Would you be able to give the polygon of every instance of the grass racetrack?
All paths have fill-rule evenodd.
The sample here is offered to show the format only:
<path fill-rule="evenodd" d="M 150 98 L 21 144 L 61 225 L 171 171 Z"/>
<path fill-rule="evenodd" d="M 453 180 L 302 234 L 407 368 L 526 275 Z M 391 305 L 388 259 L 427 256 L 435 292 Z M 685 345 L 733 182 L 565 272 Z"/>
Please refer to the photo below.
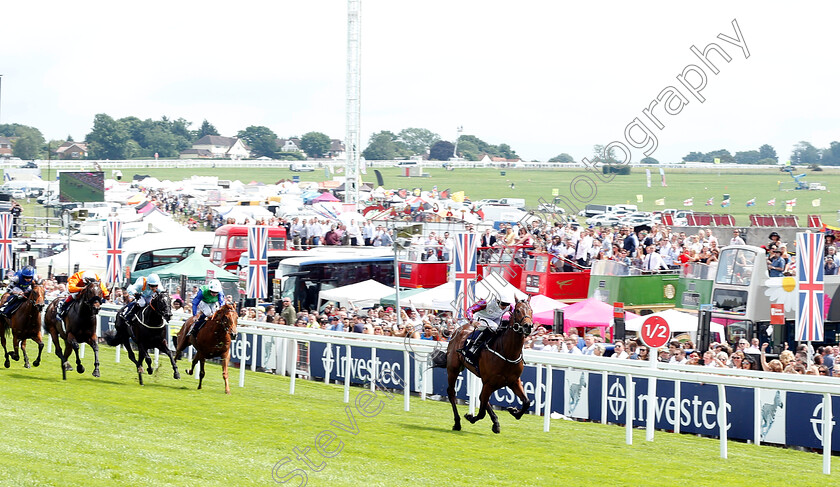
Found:
<path fill-rule="evenodd" d="M 244 388 L 238 388 L 238 370 L 231 369 L 232 396 L 224 395 L 220 366 L 209 364 L 203 390 L 196 390 L 197 381 L 183 373 L 187 363 L 179 360 L 183 380 L 174 381 L 168 361 L 162 356 L 160 369 L 141 387 L 124 353 L 121 364 L 114 364 L 114 348 L 101 346 L 102 378 L 92 378 L 92 351 L 87 349 L 84 376 L 71 371 L 62 382 L 57 357 L 45 354 L 40 368 L 24 369 L 21 362 L 12 362 L 11 369 L 0 369 L 0 416 L 5 434 L 0 446 L 0 486 L 112 486 L 116 485 L 219 486 L 276 485 L 271 470 L 285 456 L 292 461 L 277 468 L 280 477 L 299 467 L 308 471 L 308 485 L 468 485 L 485 486 L 560 485 L 727 485 L 745 472 L 760 469 L 768 485 L 836 485 L 840 473 L 823 476 L 821 455 L 771 447 L 729 442 L 729 460 L 720 460 L 718 440 L 657 431 L 655 441 L 646 443 L 644 429 L 635 430 L 633 446 L 624 445 L 625 431 L 622 426 L 554 420 L 550 433 L 542 433 L 543 418 L 526 414 L 520 422 L 500 411 L 501 435 L 491 433 L 489 417 L 472 426 L 464 420 L 462 432 L 451 432 L 451 411 L 448 403 L 411 399 L 411 413 L 404 412 L 401 393 L 390 399 L 380 394 L 385 409 L 369 418 L 355 411 L 353 400 L 363 389 L 352 387 L 350 396 L 358 431 L 356 436 L 330 425 L 332 421 L 348 424 L 342 386 L 297 380 L 295 396 L 289 395 L 289 378 L 248 371 Z M 328 448 L 335 451 L 340 440 L 344 448 L 332 458 L 323 458 L 315 451 L 314 438 L 328 428 L 338 436 Z M 294 448 L 311 448 L 307 456 L 323 469 L 313 472 L 295 458 Z M 305 485 L 296 477 L 288 479 L 287 485 Z"/>

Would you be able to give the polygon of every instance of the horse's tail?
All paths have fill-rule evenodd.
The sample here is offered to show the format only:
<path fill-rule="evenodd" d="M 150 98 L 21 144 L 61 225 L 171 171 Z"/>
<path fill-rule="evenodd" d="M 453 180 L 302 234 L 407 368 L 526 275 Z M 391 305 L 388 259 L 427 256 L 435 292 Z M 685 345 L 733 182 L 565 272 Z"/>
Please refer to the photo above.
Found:
<path fill-rule="evenodd" d="M 430 355 L 430 359 L 432 368 L 447 368 L 447 353 L 441 350 L 434 350 Z"/>
<path fill-rule="evenodd" d="M 109 346 L 115 346 L 123 343 L 124 339 L 126 338 L 127 330 L 123 327 L 119 327 L 114 329 L 110 329 L 106 331 L 103 337 Z"/>

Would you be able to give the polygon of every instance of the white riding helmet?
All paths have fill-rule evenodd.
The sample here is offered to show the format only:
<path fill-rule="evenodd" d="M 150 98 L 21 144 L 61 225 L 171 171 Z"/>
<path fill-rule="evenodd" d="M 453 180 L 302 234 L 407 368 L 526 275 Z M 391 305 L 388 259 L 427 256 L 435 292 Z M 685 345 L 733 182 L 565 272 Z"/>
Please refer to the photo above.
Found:
<path fill-rule="evenodd" d="M 208 291 L 221 293 L 222 291 L 222 287 L 220 281 L 216 279 L 212 279 L 209 283 L 208 287 Z"/>
<path fill-rule="evenodd" d="M 91 271 L 85 271 L 82 276 L 82 280 L 85 281 L 100 281 L 99 276 L 95 273 Z"/>
<path fill-rule="evenodd" d="M 161 281 L 159 277 L 156 273 L 151 273 L 147 278 L 147 284 L 150 286 L 159 286 L 161 285 Z"/>
<path fill-rule="evenodd" d="M 510 304 L 515 302 L 515 295 L 513 291 L 509 289 L 504 289 L 496 291 L 498 298 L 499 302 L 506 303 Z"/>

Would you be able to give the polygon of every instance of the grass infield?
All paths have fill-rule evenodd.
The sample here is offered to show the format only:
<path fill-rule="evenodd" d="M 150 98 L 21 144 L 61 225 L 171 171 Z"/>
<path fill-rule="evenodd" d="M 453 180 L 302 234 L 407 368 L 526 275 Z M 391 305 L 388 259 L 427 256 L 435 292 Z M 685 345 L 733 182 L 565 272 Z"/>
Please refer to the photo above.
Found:
<path fill-rule="evenodd" d="M 748 167 L 733 169 L 665 169 L 667 187 L 661 186 L 658 169 L 653 167 L 651 188 L 647 188 L 644 169 L 634 168 L 631 175 L 617 176 L 609 184 L 592 177 L 597 184 L 597 190 L 591 201 L 575 202 L 582 209 L 586 203 L 617 204 L 624 203 L 637 204 L 641 210 L 650 211 L 672 208 L 689 208 L 695 211 L 732 214 L 739 226 L 749 226 L 748 214 L 793 214 L 799 216 L 800 224 L 805 225 L 807 214 L 820 214 L 828 224 L 837 224 L 837 211 L 840 207 L 840 169 L 828 168 L 819 173 L 800 169 L 795 173 L 807 172 L 806 181 L 823 183 L 828 191 L 780 191 L 778 183 L 783 181 L 789 188 L 793 180 L 788 174 L 774 169 L 753 169 Z M 430 177 L 414 178 L 401 177 L 406 172 L 404 168 L 379 168 L 383 176 L 386 188 L 399 188 L 431 190 L 435 185 L 440 190 L 463 191 L 474 201 L 486 198 L 525 197 L 528 207 L 536 207 L 541 200 L 549 202 L 553 201 L 552 190 L 557 189 L 560 196 L 571 197 L 569 186 L 574 177 L 591 174 L 578 169 L 457 169 L 453 171 L 432 168 L 424 170 Z M 254 181 L 269 183 L 298 176 L 304 181 L 321 181 L 327 178 L 321 169 L 308 173 L 296 173 L 286 169 L 226 168 L 196 169 L 161 169 L 143 168 L 122 170 L 126 181 L 136 174 L 150 175 L 162 179 L 182 180 L 198 173 L 247 183 Z M 793 213 L 786 213 L 784 201 L 797 198 Z M 731 205 L 725 209 L 721 207 L 723 193 L 731 194 Z M 363 181 L 376 184 L 376 179 L 372 169 L 368 169 Z M 693 197 L 693 207 L 683 207 L 683 201 Z M 746 203 L 754 197 L 756 201 L 755 207 L 747 207 Z M 705 202 L 713 196 L 714 204 L 706 207 Z M 812 206 L 814 199 L 820 199 L 820 207 Z M 657 206 L 656 200 L 663 198 L 666 204 Z M 586 185 L 577 188 L 585 196 Z M 643 195 L 643 203 L 637 203 L 637 195 Z M 776 198 L 775 206 L 768 206 L 768 201 Z"/>
<path fill-rule="evenodd" d="M 280 477 L 299 467 L 308 471 L 308 486 L 365 485 L 377 486 L 440 485 L 508 486 L 569 484 L 574 485 L 725 485 L 744 472 L 762 469 L 771 484 L 806 485 L 833 485 L 840 473 L 827 477 L 821 473 L 822 459 L 819 454 L 729 442 L 729 460 L 720 460 L 718 440 L 658 431 L 654 442 L 646 442 L 644 429 L 635 430 L 633 446 L 624 445 L 625 431 L 622 426 L 554 420 L 550 434 L 542 432 L 543 418 L 526 414 L 520 422 L 500 411 L 501 435 L 492 434 L 488 417 L 473 426 L 463 421 L 464 431 L 451 432 L 451 410 L 447 403 L 412 398 L 410 413 L 403 412 L 403 396 L 383 397 L 383 410 L 367 418 L 354 407 L 354 398 L 364 390 L 352 387 L 350 408 L 358 430 L 354 436 L 330 423 L 350 424 L 344 402 L 342 386 L 298 380 L 294 397 L 288 394 L 289 378 L 247 371 L 246 388 L 238 388 L 238 370 L 231 370 L 232 396 L 224 395 L 220 367 L 209 364 L 203 391 L 196 390 L 197 381 L 190 377 L 175 381 L 165 357 L 159 370 L 140 387 L 130 362 L 114 363 L 114 348 L 103 346 L 100 353 L 102 378 L 91 377 L 93 357 L 89 349 L 83 362 L 88 369 L 83 376 L 74 371 L 62 382 L 57 357 L 48 354 L 39 368 L 25 369 L 16 361 L 9 370 L 0 368 L 0 421 L 6 434 L 0 445 L 0 486 L 103 486 L 126 485 L 179 486 L 276 486 L 271 469 L 286 456 L 292 461 L 277 468 Z M 336 436 L 328 450 L 343 449 L 332 458 L 324 458 L 315 451 L 315 436 L 329 428 Z M 304 450 L 320 471 L 313 472 L 295 458 L 294 447 Z M 303 485 L 296 476 L 285 485 Z"/>

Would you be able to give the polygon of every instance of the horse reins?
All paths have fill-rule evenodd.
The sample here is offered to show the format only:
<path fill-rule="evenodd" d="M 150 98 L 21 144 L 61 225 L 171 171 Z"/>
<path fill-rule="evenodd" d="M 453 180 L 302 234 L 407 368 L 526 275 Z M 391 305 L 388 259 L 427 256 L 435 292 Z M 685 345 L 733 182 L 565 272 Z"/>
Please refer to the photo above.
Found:
<path fill-rule="evenodd" d="M 516 360 L 512 360 L 505 357 L 488 345 L 486 348 L 492 353 L 502 359 L 509 363 L 516 364 L 523 361 L 523 356 L 524 352 L 521 351 L 520 356 Z M 513 325 L 508 325 L 504 328 L 511 328 L 514 332 L 519 333 L 519 330 L 524 329 L 524 325 L 522 325 L 520 321 L 515 321 Z M 526 315 L 523 319 L 523 322 L 527 317 Z M 531 322 L 531 327 L 533 324 Z M 513 311 L 516 313 L 516 310 Z"/>

